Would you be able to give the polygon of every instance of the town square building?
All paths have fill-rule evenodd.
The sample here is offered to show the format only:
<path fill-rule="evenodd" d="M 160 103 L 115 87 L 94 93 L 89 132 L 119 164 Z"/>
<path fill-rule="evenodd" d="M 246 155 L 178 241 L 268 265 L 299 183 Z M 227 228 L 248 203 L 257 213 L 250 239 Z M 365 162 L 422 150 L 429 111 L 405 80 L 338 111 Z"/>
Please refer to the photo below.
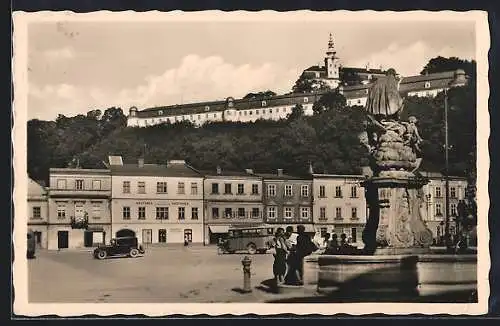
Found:
<path fill-rule="evenodd" d="M 345 234 L 349 242 L 362 247 L 362 233 L 366 223 L 367 213 L 367 207 L 364 188 L 360 184 L 366 177 L 359 175 L 313 174 L 313 190 L 314 194 L 313 209 L 314 224 L 316 232 L 336 234 L 339 240 L 342 234 Z"/>
<path fill-rule="evenodd" d="M 111 219 L 110 210 L 111 180 L 110 171 L 106 169 L 58 168 L 50 168 L 49 173 L 50 187 L 49 192 L 48 249 L 80 248 L 85 247 L 94 247 L 101 243 L 109 242 L 111 235 Z"/>
<path fill-rule="evenodd" d="M 205 215 L 205 243 L 217 243 L 218 239 L 226 235 L 230 227 L 245 227 L 263 225 L 262 184 L 262 177 L 255 175 L 252 170 L 248 169 L 244 171 L 226 171 L 218 167 L 215 171 L 204 171 L 205 178 L 204 183 Z"/>
<path fill-rule="evenodd" d="M 313 233 L 312 202 L 313 198 L 312 193 L 312 180 L 311 176 L 293 176 L 284 173 L 283 169 L 278 169 L 276 173 L 258 173 L 263 179 L 263 186 L 264 222 L 266 223 L 285 228 L 291 226 L 296 230 L 297 225 L 304 225 L 307 233 Z"/>
<path fill-rule="evenodd" d="M 445 235 L 446 203 L 445 197 L 446 195 L 446 184 L 445 177 L 441 173 L 425 172 L 420 172 L 423 176 L 429 179 L 429 183 L 423 186 L 423 192 L 425 199 L 425 204 L 424 209 L 425 215 L 423 219 L 427 226 L 432 232 L 436 243 Z M 449 217 L 450 233 L 453 237 L 457 232 L 457 225 L 455 220 L 458 215 L 459 202 L 465 200 L 466 195 L 467 181 L 465 177 L 451 176 L 449 178 Z"/>
<path fill-rule="evenodd" d="M 34 232 L 36 246 L 39 248 L 47 249 L 48 240 L 48 191 L 44 186 L 29 178 L 28 179 L 28 196 L 27 200 L 28 208 L 28 229 Z"/>
<path fill-rule="evenodd" d="M 203 198 L 203 175 L 190 166 L 183 160 L 171 160 L 163 164 L 146 164 L 142 158 L 133 163 L 124 164 L 121 156 L 109 156 L 109 162 L 112 178 L 112 233 L 114 237 L 131 236 L 136 236 L 141 244 L 165 244 L 184 243 L 184 240 L 195 243 L 203 243 L 204 235 L 203 223 L 204 219 Z"/>

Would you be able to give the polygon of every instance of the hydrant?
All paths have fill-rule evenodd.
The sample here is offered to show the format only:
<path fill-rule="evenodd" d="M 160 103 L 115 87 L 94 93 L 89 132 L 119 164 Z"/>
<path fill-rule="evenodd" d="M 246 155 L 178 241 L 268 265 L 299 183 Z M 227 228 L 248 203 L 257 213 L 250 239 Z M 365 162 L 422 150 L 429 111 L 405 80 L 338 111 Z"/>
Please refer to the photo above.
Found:
<path fill-rule="evenodd" d="M 245 256 L 242 261 L 243 269 L 243 292 L 246 293 L 252 292 L 251 285 L 251 268 L 250 268 L 252 260 L 247 256 Z"/>

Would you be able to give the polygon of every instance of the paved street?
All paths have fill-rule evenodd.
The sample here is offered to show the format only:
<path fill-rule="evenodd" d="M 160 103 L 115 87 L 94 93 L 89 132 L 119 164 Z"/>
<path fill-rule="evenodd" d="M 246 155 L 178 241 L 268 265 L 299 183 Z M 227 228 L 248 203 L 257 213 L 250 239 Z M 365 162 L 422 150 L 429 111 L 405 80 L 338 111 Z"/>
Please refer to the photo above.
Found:
<path fill-rule="evenodd" d="M 260 283 L 272 277 L 272 255 L 252 255 L 252 279 L 253 293 L 242 294 L 237 291 L 242 287 L 242 269 L 241 260 L 245 255 L 218 255 L 216 246 L 187 248 L 179 247 L 158 247 L 148 248 L 145 256 L 138 258 L 117 258 L 100 261 L 93 258 L 90 252 L 82 250 L 62 251 L 38 251 L 36 259 L 28 260 L 29 268 L 29 302 L 49 302 L 90 303 L 107 302 L 111 303 L 126 302 L 188 302 L 192 303 L 211 302 L 261 302 L 278 299 L 278 295 L 264 291 Z"/>

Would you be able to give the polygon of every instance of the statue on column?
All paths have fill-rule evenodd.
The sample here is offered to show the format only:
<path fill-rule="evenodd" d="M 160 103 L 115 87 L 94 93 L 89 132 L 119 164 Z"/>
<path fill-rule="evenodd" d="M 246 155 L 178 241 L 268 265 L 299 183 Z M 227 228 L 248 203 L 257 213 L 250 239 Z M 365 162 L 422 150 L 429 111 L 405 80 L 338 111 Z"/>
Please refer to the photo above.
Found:
<path fill-rule="evenodd" d="M 366 253 L 373 254 L 377 248 L 387 248 L 395 252 L 411 250 L 418 248 L 428 248 L 432 240 L 432 234 L 423 223 L 421 210 L 423 206 L 422 186 L 428 182 L 417 177 L 415 173 L 421 163 L 421 144 L 423 140 L 418 130 L 416 117 L 410 116 L 408 121 L 401 121 L 401 113 L 404 107 L 404 103 L 399 93 L 399 80 L 394 69 L 389 69 L 384 77 L 379 78 L 370 88 L 366 105 L 366 114 L 365 131 L 359 135 L 359 140 L 367 149 L 373 176 L 364 183 L 367 190 L 367 201 L 370 208 L 370 215 L 364 230 L 363 239 Z"/>
<path fill-rule="evenodd" d="M 412 174 L 419 166 L 421 162 L 420 155 L 420 145 L 423 141 L 416 126 L 417 120 L 413 115 L 408 121 L 401 121 L 400 116 L 404 106 L 403 100 L 399 94 L 399 82 L 394 69 L 388 69 L 386 76 L 380 78 L 374 83 L 369 91 L 368 99 L 366 105 L 367 120 L 365 123 L 365 131 L 359 135 L 360 142 L 366 147 L 369 152 L 371 161 L 371 167 L 375 176 L 407 176 Z"/>

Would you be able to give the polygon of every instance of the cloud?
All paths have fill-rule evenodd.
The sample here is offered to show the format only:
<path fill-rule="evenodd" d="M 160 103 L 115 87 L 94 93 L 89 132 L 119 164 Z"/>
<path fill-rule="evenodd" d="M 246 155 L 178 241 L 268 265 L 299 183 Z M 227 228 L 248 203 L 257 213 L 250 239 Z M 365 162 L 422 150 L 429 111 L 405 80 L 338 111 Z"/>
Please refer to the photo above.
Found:
<path fill-rule="evenodd" d="M 121 107 L 127 113 L 129 106 L 136 106 L 142 109 L 147 107 L 223 99 L 229 96 L 239 98 L 250 92 L 270 90 L 280 93 L 289 92 L 298 75 L 297 70 L 283 67 L 279 64 L 273 63 L 266 63 L 258 65 L 251 65 L 247 64 L 237 65 L 227 62 L 220 56 L 202 57 L 195 55 L 189 55 L 184 57 L 176 68 L 169 69 L 158 75 L 152 75 L 144 77 L 143 82 L 136 87 L 127 89 L 113 89 L 109 87 L 84 87 L 80 88 L 75 85 L 63 84 L 40 87 L 31 84 L 29 93 L 30 97 L 29 118 L 54 119 L 58 113 L 69 115 L 77 113 L 84 113 L 91 109 L 115 106 Z"/>
<path fill-rule="evenodd" d="M 65 59 L 71 59 L 75 57 L 75 53 L 74 50 L 68 47 L 63 47 L 65 48 L 54 49 L 50 49 L 43 52 L 43 55 L 47 58 L 52 60 Z"/>
<path fill-rule="evenodd" d="M 379 68 L 381 65 L 383 69 L 393 68 L 399 73 L 404 76 L 416 75 L 420 72 L 430 59 L 439 56 L 448 57 L 455 56 L 464 59 L 471 59 L 474 57 L 473 53 L 459 51 L 455 48 L 449 46 L 445 46 L 439 49 L 434 48 L 422 41 L 417 41 L 407 45 L 402 45 L 398 43 L 391 43 L 386 49 L 368 55 L 361 60 L 354 62 L 349 62 L 347 66 L 365 67 L 368 63 L 371 68 Z"/>

